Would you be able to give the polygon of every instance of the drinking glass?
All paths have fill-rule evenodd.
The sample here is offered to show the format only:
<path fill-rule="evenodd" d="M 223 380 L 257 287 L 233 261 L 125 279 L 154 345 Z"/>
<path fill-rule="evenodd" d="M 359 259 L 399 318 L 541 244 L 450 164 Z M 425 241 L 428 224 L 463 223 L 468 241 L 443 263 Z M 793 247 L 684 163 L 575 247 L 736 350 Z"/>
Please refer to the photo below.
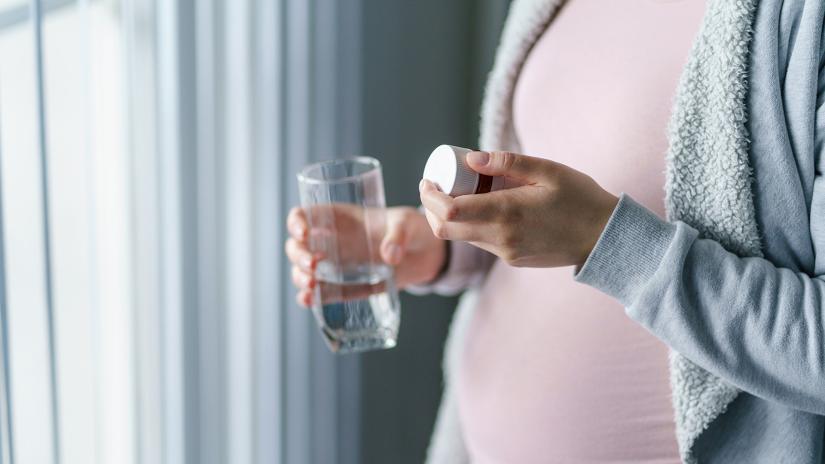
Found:
<path fill-rule="evenodd" d="M 380 161 L 369 157 L 354 157 L 327 161 L 306 166 L 298 175 L 301 203 L 309 223 L 308 249 L 319 258 L 315 273 L 316 282 L 311 308 L 327 344 L 333 352 L 345 353 L 395 347 L 400 319 L 400 304 L 392 268 L 384 263 L 379 253 L 381 243 L 386 231 L 386 209 L 382 174 Z"/>

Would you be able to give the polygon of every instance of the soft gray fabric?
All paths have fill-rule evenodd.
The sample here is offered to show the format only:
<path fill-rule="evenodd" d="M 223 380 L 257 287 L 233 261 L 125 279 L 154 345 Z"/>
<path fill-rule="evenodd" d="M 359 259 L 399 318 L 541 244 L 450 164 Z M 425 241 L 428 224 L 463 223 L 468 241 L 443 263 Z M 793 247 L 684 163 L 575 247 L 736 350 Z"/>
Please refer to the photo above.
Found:
<path fill-rule="evenodd" d="M 617 298 L 627 307 L 627 313 L 672 347 L 701 366 L 746 391 L 698 439 L 685 460 L 689 462 L 821 463 L 825 404 L 824 386 L 822 307 L 818 297 L 825 289 L 824 282 L 790 270 L 778 268 L 764 258 L 741 258 L 725 250 L 715 241 L 698 238 L 698 232 L 686 224 L 665 222 L 626 196 L 622 197 L 601 238 L 575 278 Z"/>
<path fill-rule="evenodd" d="M 754 171 L 753 199 L 763 258 L 742 258 L 724 249 L 719 242 L 740 254 L 755 254 L 752 250 L 718 240 L 699 238 L 700 232 L 682 222 L 666 223 L 628 198 L 623 196 L 597 246 L 576 278 L 620 299 L 626 305 L 628 314 L 685 357 L 743 391 L 692 445 L 685 459 L 690 462 L 822 463 L 825 428 L 825 291 L 819 251 L 825 238 L 825 213 L 820 205 L 825 199 L 821 186 L 823 121 L 817 117 L 821 110 L 820 73 L 823 2 L 761 1 L 758 10 L 749 69 L 751 78 L 747 117 L 751 140 L 749 162 Z M 717 190 L 718 185 L 709 185 L 704 177 L 693 177 L 694 186 L 678 189 L 688 200 L 707 193 L 705 189 Z M 700 230 L 703 237 L 709 236 L 706 216 L 684 218 Z M 724 199 L 721 214 L 739 209 Z M 668 160 L 678 168 L 679 160 Z"/>
<path fill-rule="evenodd" d="M 669 221 L 684 221 L 699 231 L 703 237 L 714 239 L 726 248 L 743 256 L 761 256 L 761 244 L 752 196 L 747 125 L 748 61 L 756 8 L 756 0 L 738 2 L 712 1 L 708 3 L 706 14 L 681 78 L 670 123 L 666 170 L 666 209 Z M 683 460 L 688 463 L 693 462 L 692 449 L 696 440 L 739 394 L 739 390 L 726 381 L 694 364 L 689 357 L 682 356 L 677 349 L 671 352 L 670 369 L 677 440 Z"/>
<path fill-rule="evenodd" d="M 708 11 L 680 85 L 671 128 L 671 146 L 668 155 L 667 223 L 626 197 L 622 198 L 593 253 L 576 278 L 620 299 L 627 307 L 627 313 L 679 353 L 672 356 L 671 373 L 680 450 L 686 463 L 823 463 L 825 396 L 825 281 L 825 193 L 822 182 L 823 160 L 822 49 L 823 2 L 819 0 L 709 0 Z M 524 58 L 556 10 L 557 0 L 515 0 L 486 94 L 482 123 L 482 149 L 519 149 L 512 130 L 511 95 Z M 452 462 L 438 451 L 447 443 L 461 444 L 460 422 L 444 419 L 428 456 L 431 463 Z M 471 318 L 472 302 L 465 297 L 455 319 L 446 356 L 454 360 L 461 346 L 462 326 Z M 447 361 L 448 380 L 455 363 Z"/>

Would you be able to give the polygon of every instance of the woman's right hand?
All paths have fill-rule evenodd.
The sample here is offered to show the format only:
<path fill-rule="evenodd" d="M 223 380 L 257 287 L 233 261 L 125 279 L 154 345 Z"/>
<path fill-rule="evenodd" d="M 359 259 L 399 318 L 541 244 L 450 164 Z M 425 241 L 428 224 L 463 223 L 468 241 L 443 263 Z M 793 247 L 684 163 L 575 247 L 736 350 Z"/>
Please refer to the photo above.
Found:
<path fill-rule="evenodd" d="M 446 258 L 446 242 L 434 236 L 424 215 L 415 208 L 407 207 L 393 207 L 386 210 L 386 231 L 379 246 L 380 259 L 394 268 L 395 281 L 398 288 L 430 281 L 436 277 Z M 297 289 L 296 299 L 300 305 L 307 307 L 312 304 L 313 291 L 317 283 L 314 275 L 316 266 L 322 257 L 311 252 L 309 246 L 310 228 L 303 208 L 293 208 L 287 218 L 287 228 L 290 237 L 286 240 L 285 247 L 286 253 L 292 265 L 292 280 Z M 363 241 L 363 224 L 359 223 L 342 207 L 340 211 L 335 211 L 337 229 L 338 239 L 341 243 Z M 347 239 L 350 233 L 352 240 Z"/>

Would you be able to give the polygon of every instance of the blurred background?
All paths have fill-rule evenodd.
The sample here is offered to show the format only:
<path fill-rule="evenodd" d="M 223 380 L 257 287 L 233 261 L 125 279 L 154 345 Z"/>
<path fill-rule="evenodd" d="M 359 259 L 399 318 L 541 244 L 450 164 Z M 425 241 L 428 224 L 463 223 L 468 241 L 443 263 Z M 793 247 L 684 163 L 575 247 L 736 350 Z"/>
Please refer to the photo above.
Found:
<path fill-rule="evenodd" d="M 439 143 L 475 147 L 482 90 L 509 3 L 503 0 L 0 0 L 0 377 L 0 463 L 155 463 L 417 463 L 423 460 L 441 391 L 440 356 L 455 300 L 403 295 L 400 345 L 392 350 L 339 357 L 327 351 L 309 312 L 297 309 L 283 252 L 284 216 L 297 201 L 296 171 L 307 162 L 355 154 L 371 155 L 382 161 L 389 205 L 417 204 L 417 185 L 428 153 Z"/>

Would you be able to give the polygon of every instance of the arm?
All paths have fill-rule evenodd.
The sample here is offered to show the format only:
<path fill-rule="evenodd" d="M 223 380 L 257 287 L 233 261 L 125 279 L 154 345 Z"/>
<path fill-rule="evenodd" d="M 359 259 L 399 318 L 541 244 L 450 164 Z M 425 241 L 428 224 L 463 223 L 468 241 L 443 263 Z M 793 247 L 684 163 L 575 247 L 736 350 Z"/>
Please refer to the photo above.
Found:
<path fill-rule="evenodd" d="M 466 158 L 473 169 L 487 175 L 505 175 L 522 179 L 525 186 L 491 193 L 450 198 L 428 185 L 422 192 L 422 202 L 437 219 L 429 224 L 440 238 L 471 241 L 516 266 L 543 267 L 582 266 L 575 278 L 620 300 L 627 308 L 628 314 L 677 351 L 701 367 L 748 392 L 800 410 L 825 415 L 825 280 L 779 267 L 762 258 L 740 258 L 712 240 L 698 239 L 698 232 L 684 223 L 667 223 L 626 196 L 618 200 L 583 173 L 552 161 L 504 152 L 471 153 Z M 812 220 L 815 243 L 820 231 Z"/>
<path fill-rule="evenodd" d="M 825 415 L 825 280 L 777 267 L 763 258 L 741 258 L 725 250 L 715 241 L 698 238 L 698 232 L 683 223 L 669 224 L 626 196 L 622 196 L 596 245 L 575 278 L 618 299 L 627 307 L 627 313 L 670 346 L 698 365 L 752 394 L 812 413 Z"/>

